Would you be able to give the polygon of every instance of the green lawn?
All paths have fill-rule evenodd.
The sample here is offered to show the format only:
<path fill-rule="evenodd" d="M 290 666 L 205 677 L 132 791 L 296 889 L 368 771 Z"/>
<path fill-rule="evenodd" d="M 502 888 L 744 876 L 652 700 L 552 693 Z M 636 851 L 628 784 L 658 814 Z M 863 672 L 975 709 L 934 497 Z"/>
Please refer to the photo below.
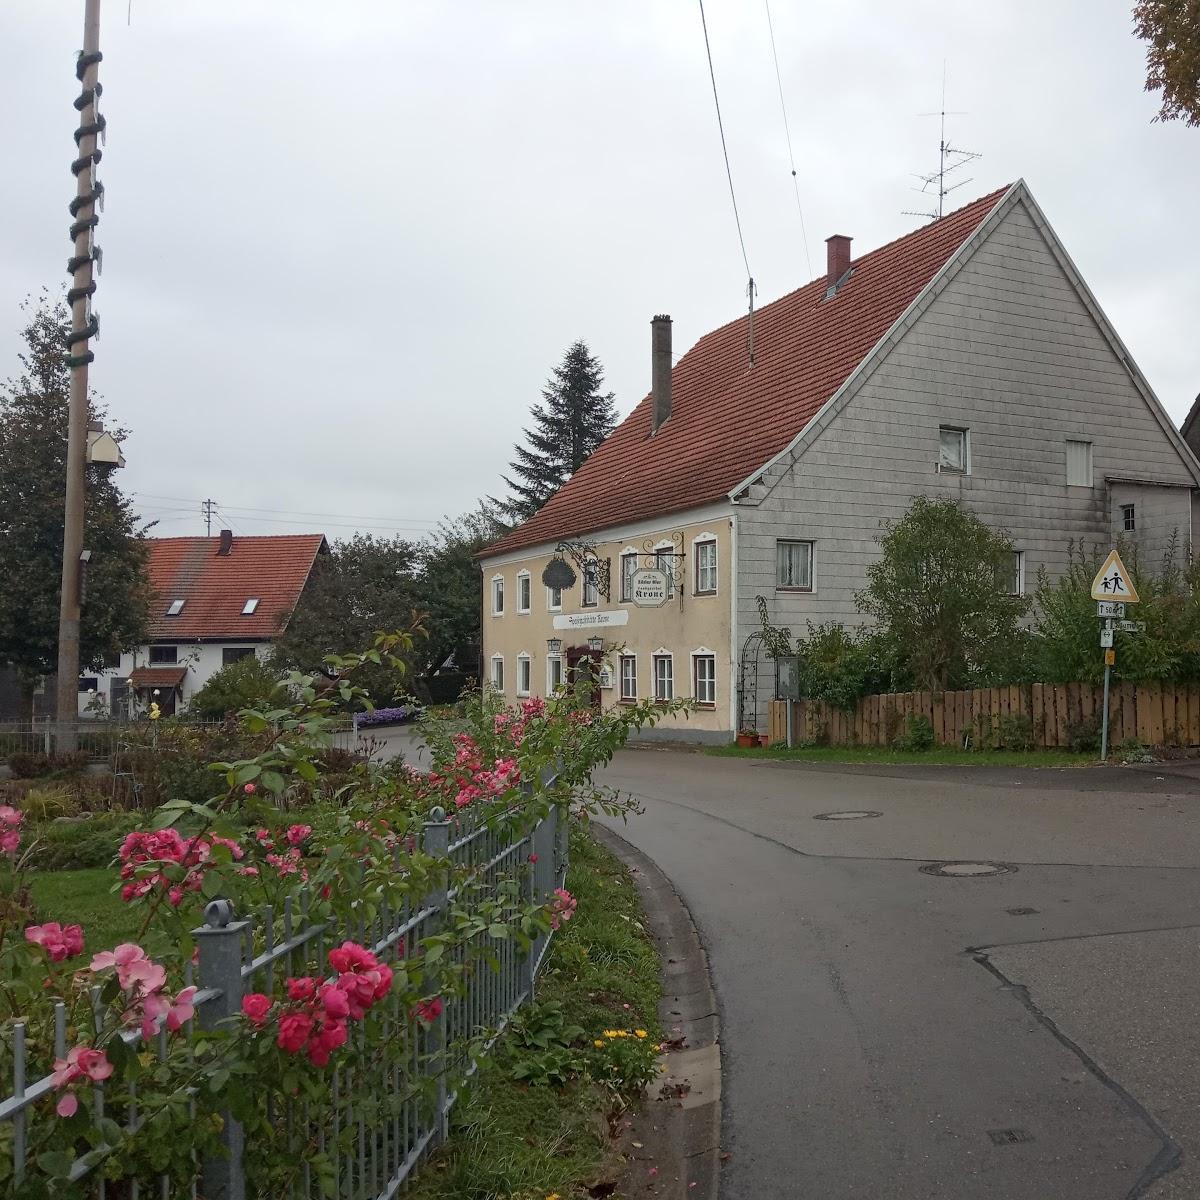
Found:
<path fill-rule="evenodd" d="M 83 925 L 87 952 L 91 954 L 135 938 L 145 912 L 123 902 L 111 889 L 117 878 L 116 871 L 107 868 L 35 872 L 31 876 L 31 889 L 39 922 L 56 921 L 65 924 Z"/>
<path fill-rule="evenodd" d="M 769 748 L 745 748 L 730 745 L 707 748 L 706 753 L 718 756 L 774 761 L 844 763 L 1022 767 L 1077 767 L 1098 764 L 1098 752 L 1079 753 L 1063 750 L 1010 751 L 1006 750 L 968 751 L 953 747 L 936 747 L 928 751 L 904 751 L 886 747 L 861 746 L 801 747 L 789 749 L 784 746 L 773 746 Z"/>
<path fill-rule="evenodd" d="M 405 1196 L 412 1200 L 539 1200 L 556 1192 L 564 1198 L 583 1195 L 600 1179 L 613 1179 L 614 1156 L 604 1117 L 610 1116 L 611 1100 L 600 1087 L 585 1078 L 576 1078 L 562 1088 L 544 1085 L 527 1086 L 512 1080 L 503 1050 L 485 1063 L 453 1113 L 451 1136 L 445 1148 L 425 1164 Z M 641 925 L 641 909 L 634 885 L 623 867 L 584 832 L 573 833 L 567 888 L 580 900 L 575 918 L 555 937 L 548 966 L 538 978 L 538 1003 L 561 1002 L 570 1021 L 587 1029 L 589 1038 L 603 1029 L 644 1027 L 655 1041 L 661 1036 L 656 1007 L 661 994 L 658 955 Z"/>

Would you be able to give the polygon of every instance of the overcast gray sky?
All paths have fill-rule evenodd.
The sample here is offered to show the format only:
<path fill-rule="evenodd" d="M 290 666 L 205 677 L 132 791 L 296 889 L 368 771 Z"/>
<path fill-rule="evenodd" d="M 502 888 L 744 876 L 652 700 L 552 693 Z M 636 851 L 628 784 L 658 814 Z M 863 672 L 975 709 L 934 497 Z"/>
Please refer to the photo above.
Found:
<path fill-rule="evenodd" d="M 677 352 L 744 309 L 745 276 L 731 215 L 696 0 L 388 0 L 132 0 L 105 0 L 101 38 L 108 139 L 101 171 L 108 198 L 97 238 L 106 255 L 96 305 L 102 323 L 92 381 L 131 434 L 123 483 L 164 534 L 203 532 L 197 501 L 213 496 L 237 531 L 418 532 L 501 487 L 499 476 L 546 376 L 573 338 L 584 338 L 603 363 L 623 415 L 648 391 L 651 314 L 673 314 Z M 986 156 L 966 170 L 956 204 L 1023 175 L 1173 418 L 1180 421 L 1200 386 L 1200 131 L 1151 123 L 1157 101 L 1143 91 L 1144 48 L 1132 37 L 1128 3 L 1111 0 L 772 2 L 811 259 L 810 275 L 794 198 L 762 0 L 706 0 L 710 35 L 750 265 L 765 303 L 821 273 L 826 235 L 849 233 L 859 254 L 916 227 L 913 174 L 936 166 L 939 94 L 946 62 L 951 139 Z M 65 283 L 75 52 L 81 41 L 83 0 L 0 0 L 0 101 L 6 114 L 0 214 L 0 378 L 15 373 L 22 296 Z"/>

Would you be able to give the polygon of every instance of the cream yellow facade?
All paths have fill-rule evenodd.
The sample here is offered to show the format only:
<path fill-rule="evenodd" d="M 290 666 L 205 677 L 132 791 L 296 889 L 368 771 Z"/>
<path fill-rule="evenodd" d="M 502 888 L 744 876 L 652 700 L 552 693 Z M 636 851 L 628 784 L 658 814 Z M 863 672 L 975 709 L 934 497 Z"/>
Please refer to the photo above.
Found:
<path fill-rule="evenodd" d="M 600 693 L 602 706 L 647 699 L 689 699 L 696 702 L 690 714 L 667 717 L 658 727 L 658 735 L 716 741 L 731 738 L 736 714 L 736 656 L 732 628 L 735 598 L 736 518 L 730 505 L 713 506 L 587 535 L 598 563 L 609 567 L 609 595 L 585 596 L 584 573 L 569 552 L 563 556 L 578 576 L 574 585 L 557 596 L 541 582 L 544 569 L 556 553 L 552 543 L 481 560 L 483 591 L 483 668 L 486 678 L 512 703 L 529 696 L 547 696 L 567 670 L 567 657 L 573 649 L 586 649 L 590 638 L 603 637 L 605 666 Z M 678 553 L 680 557 L 657 560 L 675 565 L 673 595 L 659 607 L 640 607 L 629 598 L 626 562 L 645 568 L 655 565 L 655 551 Z M 562 640 L 560 656 L 548 653 L 550 639 Z"/>

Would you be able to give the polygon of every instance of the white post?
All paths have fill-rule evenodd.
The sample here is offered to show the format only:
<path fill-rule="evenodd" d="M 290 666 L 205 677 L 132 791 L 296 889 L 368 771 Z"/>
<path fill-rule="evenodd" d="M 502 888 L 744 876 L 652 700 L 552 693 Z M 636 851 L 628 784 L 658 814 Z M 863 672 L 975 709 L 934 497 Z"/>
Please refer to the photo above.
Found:
<path fill-rule="evenodd" d="M 1102 729 L 1101 762 L 1107 761 L 1109 717 L 1111 667 L 1106 662 L 1104 675 L 1102 721 Z"/>

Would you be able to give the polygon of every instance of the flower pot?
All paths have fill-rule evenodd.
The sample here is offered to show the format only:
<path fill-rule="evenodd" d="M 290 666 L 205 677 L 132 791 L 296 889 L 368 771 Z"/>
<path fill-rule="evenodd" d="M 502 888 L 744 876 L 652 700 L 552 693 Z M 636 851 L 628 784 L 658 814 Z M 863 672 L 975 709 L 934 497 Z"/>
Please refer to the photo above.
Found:
<path fill-rule="evenodd" d="M 743 748 L 748 748 L 758 746 L 758 734 L 748 733 L 738 733 L 736 739 L 736 746 Z"/>
<path fill-rule="evenodd" d="M 757 735 L 757 743 L 759 747 L 766 748 L 769 746 L 769 735 L 765 734 Z"/>

